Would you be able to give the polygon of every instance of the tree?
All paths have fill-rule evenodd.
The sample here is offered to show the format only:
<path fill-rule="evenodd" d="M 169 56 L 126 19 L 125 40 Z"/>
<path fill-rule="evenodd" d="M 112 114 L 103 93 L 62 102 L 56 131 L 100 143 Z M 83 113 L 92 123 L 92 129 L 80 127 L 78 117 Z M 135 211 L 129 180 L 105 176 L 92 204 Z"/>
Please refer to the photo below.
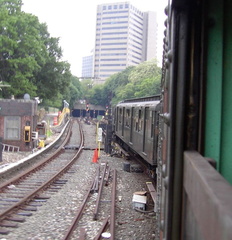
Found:
<path fill-rule="evenodd" d="M 35 94 L 36 90 L 36 86 L 29 80 L 33 77 L 33 72 L 39 70 L 39 66 L 36 60 L 36 56 L 41 58 L 40 49 L 44 47 L 38 40 L 36 35 L 38 26 L 38 19 L 34 16 L 21 12 L 21 8 L 22 2 L 17 0 L 7 1 L 0 0 L 0 71 L 1 79 L 11 84 L 11 88 L 6 89 L 6 94 L 12 94 L 18 96 L 23 96 L 27 92 L 30 94 Z"/>
<path fill-rule="evenodd" d="M 75 103 L 77 99 L 81 99 L 82 97 L 82 88 L 81 83 L 77 77 L 73 76 L 71 78 L 71 83 L 70 83 L 68 91 L 63 95 L 63 97 L 69 104 L 70 109 L 74 108 Z"/>
<path fill-rule="evenodd" d="M 108 92 L 107 91 L 105 87 L 104 89 L 104 85 L 100 85 L 102 84 L 98 85 L 97 85 L 93 87 L 91 96 L 90 97 L 90 103 L 97 105 L 101 105 L 104 106 L 108 105 L 107 96 Z"/>
<path fill-rule="evenodd" d="M 111 96 L 109 96 L 113 99 L 110 99 L 111 103 L 115 103 L 123 99 L 126 99 L 121 95 L 121 91 L 122 93 L 129 82 L 129 76 L 135 67 L 134 66 L 130 66 L 121 72 L 113 75 L 108 79 L 107 80 L 104 86 L 106 92 L 111 94 Z M 106 98 L 108 95 L 109 94 L 106 94 Z M 110 101 L 106 99 L 106 101 L 107 101 L 109 102 Z"/>
<path fill-rule="evenodd" d="M 91 86 L 91 90 L 89 87 L 91 80 L 87 80 L 83 81 L 83 88 L 84 98 L 91 102 L 93 104 L 105 106 L 108 105 L 114 105 L 123 100 L 126 99 L 142 97 L 150 96 L 160 94 L 161 69 L 157 66 L 157 62 L 154 58 L 153 60 L 142 63 L 136 66 L 131 66 L 119 73 L 114 74 L 108 78 L 104 84 L 102 85 Z"/>
<path fill-rule="evenodd" d="M 140 64 L 135 67 L 129 67 L 123 71 L 117 74 L 112 75 L 106 82 L 104 85 L 104 89 L 108 92 L 112 92 L 111 97 L 112 97 L 111 102 L 113 105 L 118 103 L 120 101 L 126 99 L 141 97 L 151 96 L 153 95 L 160 94 L 161 69 L 157 66 L 157 62 L 154 58 L 153 60 L 144 62 Z"/>
<path fill-rule="evenodd" d="M 3 97 L 7 97 L 12 94 L 16 97 L 22 97 L 25 93 L 29 93 L 32 96 L 38 96 L 46 101 L 54 101 L 62 95 L 68 90 L 71 80 L 70 66 L 69 63 L 61 61 L 62 55 L 62 51 L 59 45 L 59 38 L 52 38 L 48 32 L 46 24 L 41 24 L 36 16 L 21 11 L 22 1 L 18 0 L 0 0 L 0 79 L 10 84 L 11 87 L 3 90 Z"/>

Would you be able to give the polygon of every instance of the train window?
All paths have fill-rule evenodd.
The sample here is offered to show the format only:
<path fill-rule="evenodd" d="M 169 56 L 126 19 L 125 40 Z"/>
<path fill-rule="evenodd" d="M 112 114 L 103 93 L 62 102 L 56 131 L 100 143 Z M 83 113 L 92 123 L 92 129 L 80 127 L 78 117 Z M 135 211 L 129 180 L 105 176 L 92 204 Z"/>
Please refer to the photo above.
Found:
<path fill-rule="evenodd" d="M 142 112 L 143 111 L 139 110 L 139 119 L 141 119 Z"/>
<path fill-rule="evenodd" d="M 122 109 L 120 107 L 119 112 L 119 123 L 122 123 Z"/>
<path fill-rule="evenodd" d="M 126 126 L 129 127 L 130 127 L 130 117 L 131 113 L 130 115 L 130 109 L 126 109 Z"/>
<path fill-rule="evenodd" d="M 155 115 L 153 111 L 152 112 L 152 116 L 151 119 L 152 117 L 151 124 L 151 138 L 155 137 L 154 136 L 154 132 L 155 128 L 154 130 L 155 122 Z"/>
<path fill-rule="evenodd" d="M 119 113 L 119 109 L 118 106 L 115 110 L 115 120 L 114 118 L 115 127 L 117 129 L 115 129 L 117 133 L 118 129 L 119 115 L 118 117 Z"/>
<path fill-rule="evenodd" d="M 138 118 L 139 116 L 138 123 L 138 131 L 142 131 L 143 121 L 143 114 L 142 110 L 139 110 L 139 114 Z"/>
<path fill-rule="evenodd" d="M 135 122 L 134 127 L 135 125 L 135 131 L 138 131 L 138 112 L 136 108 L 135 110 L 135 116 L 134 120 Z"/>

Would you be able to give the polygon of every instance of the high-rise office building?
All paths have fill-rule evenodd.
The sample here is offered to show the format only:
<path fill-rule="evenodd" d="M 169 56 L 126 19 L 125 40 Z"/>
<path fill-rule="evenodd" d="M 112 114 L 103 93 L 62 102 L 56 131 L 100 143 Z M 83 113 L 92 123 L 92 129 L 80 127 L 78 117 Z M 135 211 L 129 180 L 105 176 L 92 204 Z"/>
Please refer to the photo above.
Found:
<path fill-rule="evenodd" d="M 134 66 L 144 61 L 150 60 L 157 57 L 157 29 L 156 12 L 142 12 L 128 2 L 119 2 L 117 3 L 102 4 L 97 6 L 96 32 L 94 58 L 94 72 L 95 82 L 104 83 L 105 79 L 114 74 L 122 71 L 129 66 Z"/>
<path fill-rule="evenodd" d="M 93 76 L 93 54 L 86 56 L 82 58 L 82 77 L 80 78 L 92 78 Z"/>

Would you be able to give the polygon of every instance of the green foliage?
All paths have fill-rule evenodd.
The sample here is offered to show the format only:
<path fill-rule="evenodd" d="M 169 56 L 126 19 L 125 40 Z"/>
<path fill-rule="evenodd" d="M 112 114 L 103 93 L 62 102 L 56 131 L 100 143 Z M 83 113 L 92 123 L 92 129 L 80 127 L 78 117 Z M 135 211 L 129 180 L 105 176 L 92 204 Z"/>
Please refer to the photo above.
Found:
<path fill-rule="evenodd" d="M 102 91 L 106 93 L 103 100 L 100 102 L 110 103 L 113 105 L 117 104 L 121 100 L 140 97 L 150 96 L 160 94 L 161 69 L 157 66 L 157 62 L 154 58 L 154 60 L 144 62 L 140 64 L 135 67 L 129 67 L 123 71 L 117 74 L 112 75 L 105 83 Z"/>
<path fill-rule="evenodd" d="M 2 94 L 3 97 L 8 97 L 13 94 L 17 98 L 22 97 L 25 93 L 29 93 L 31 97 L 38 96 L 48 102 L 50 101 L 56 105 L 62 97 L 69 89 L 71 81 L 70 65 L 66 62 L 61 61 L 62 51 L 59 45 L 59 38 L 52 38 L 48 32 L 46 24 L 41 24 L 36 16 L 21 11 L 22 1 L 20 0 L 0 0 L 0 80 L 6 82 L 12 87 L 3 89 Z M 60 106 L 63 104 L 60 101 Z"/>
<path fill-rule="evenodd" d="M 7 9 L 9 15 L 13 15 L 21 12 L 22 0 L 0 0 L 0 9 L 3 8 Z"/>
<path fill-rule="evenodd" d="M 119 101 L 123 99 L 125 99 L 121 94 L 123 91 L 124 93 L 125 88 L 129 83 L 129 77 L 130 73 L 136 68 L 134 66 L 130 66 L 123 71 L 119 73 L 113 75 L 108 79 L 107 80 L 104 85 L 105 93 L 105 99 L 106 105 L 108 105 Z"/>
<path fill-rule="evenodd" d="M 106 90 L 103 85 L 97 85 L 94 87 L 93 88 L 91 92 L 92 93 L 90 97 L 89 102 L 93 104 L 98 105 L 106 106 L 107 104 L 107 97 L 106 99 L 107 95 Z"/>
<path fill-rule="evenodd" d="M 150 61 L 144 62 L 136 66 L 131 66 L 127 68 L 123 71 L 119 73 L 113 75 L 107 79 L 103 85 L 91 85 L 92 81 L 88 80 L 83 81 L 83 85 L 84 93 L 82 98 L 93 104 L 105 106 L 108 105 L 115 105 L 120 101 L 126 99 L 142 97 L 155 95 L 160 94 L 160 90 L 161 70 L 157 65 L 157 61 L 155 59 Z M 92 88 L 89 88 L 90 84 Z"/>
<path fill-rule="evenodd" d="M 92 94 L 93 90 L 92 91 L 93 87 L 93 83 L 91 79 L 85 79 L 81 81 L 81 91 L 82 89 L 81 99 L 84 99 L 88 102 L 90 102 L 90 98 Z"/>
<path fill-rule="evenodd" d="M 56 97 L 57 98 L 51 99 L 47 98 L 43 99 L 42 104 L 39 106 L 42 107 L 42 106 L 46 109 L 48 109 L 48 107 L 53 106 L 51 107 L 57 108 L 61 110 L 62 110 L 63 104 L 63 95 L 59 93 L 58 93 Z"/>
<path fill-rule="evenodd" d="M 157 65 L 157 63 L 155 59 L 150 61 L 144 62 L 138 65 L 131 73 L 129 77 L 130 86 L 126 86 L 126 87 L 128 91 L 128 95 L 133 98 L 134 97 L 144 97 L 159 94 L 160 92 L 160 88 L 161 70 Z M 134 94 L 131 95 L 131 86 L 133 89 Z M 126 94 L 126 92 L 123 93 Z"/>
<path fill-rule="evenodd" d="M 51 60 L 46 63 L 41 69 L 41 71 L 36 74 L 36 83 L 38 90 L 38 95 L 43 99 L 47 98 L 51 100 L 55 100 L 59 93 L 65 93 L 68 89 L 70 84 L 71 78 L 71 74 L 69 70 L 69 64 L 64 62 L 56 62 L 51 59 Z"/>
<path fill-rule="evenodd" d="M 119 73 L 112 76 L 102 85 L 93 85 L 92 79 L 80 81 L 71 75 L 69 63 L 61 61 L 62 55 L 62 50 L 59 45 L 59 38 L 50 37 L 46 24 L 40 22 L 36 16 L 21 11 L 22 0 L 0 0 L 0 80 L 12 87 L 4 88 L 1 93 L 2 97 L 8 97 L 13 94 L 17 98 L 22 97 L 25 93 L 29 93 L 32 97 L 39 96 L 43 101 L 44 106 L 50 106 L 62 108 L 64 98 L 72 107 L 77 99 L 84 99 L 93 104 L 105 105 L 114 104 L 121 100 L 130 98 L 141 97 L 159 94 L 160 90 L 161 69 L 157 65 L 155 60 L 142 63 L 137 66 L 132 66 Z"/>
<path fill-rule="evenodd" d="M 68 91 L 63 95 L 63 99 L 67 101 L 69 104 L 70 109 L 72 109 L 73 108 L 75 103 L 77 99 L 82 99 L 82 88 L 81 83 L 77 77 L 72 76 L 71 79 L 71 83 L 70 83 Z"/>

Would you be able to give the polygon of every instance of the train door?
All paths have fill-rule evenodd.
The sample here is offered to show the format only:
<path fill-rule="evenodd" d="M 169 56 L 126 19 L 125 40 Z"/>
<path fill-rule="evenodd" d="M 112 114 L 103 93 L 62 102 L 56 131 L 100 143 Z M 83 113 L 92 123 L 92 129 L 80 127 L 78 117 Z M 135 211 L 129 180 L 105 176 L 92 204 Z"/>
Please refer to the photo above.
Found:
<path fill-rule="evenodd" d="M 133 138 L 134 124 L 134 107 L 132 107 L 131 112 L 131 122 L 130 127 L 131 125 L 130 132 L 130 141 L 129 139 L 130 143 L 133 143 Z"/>

